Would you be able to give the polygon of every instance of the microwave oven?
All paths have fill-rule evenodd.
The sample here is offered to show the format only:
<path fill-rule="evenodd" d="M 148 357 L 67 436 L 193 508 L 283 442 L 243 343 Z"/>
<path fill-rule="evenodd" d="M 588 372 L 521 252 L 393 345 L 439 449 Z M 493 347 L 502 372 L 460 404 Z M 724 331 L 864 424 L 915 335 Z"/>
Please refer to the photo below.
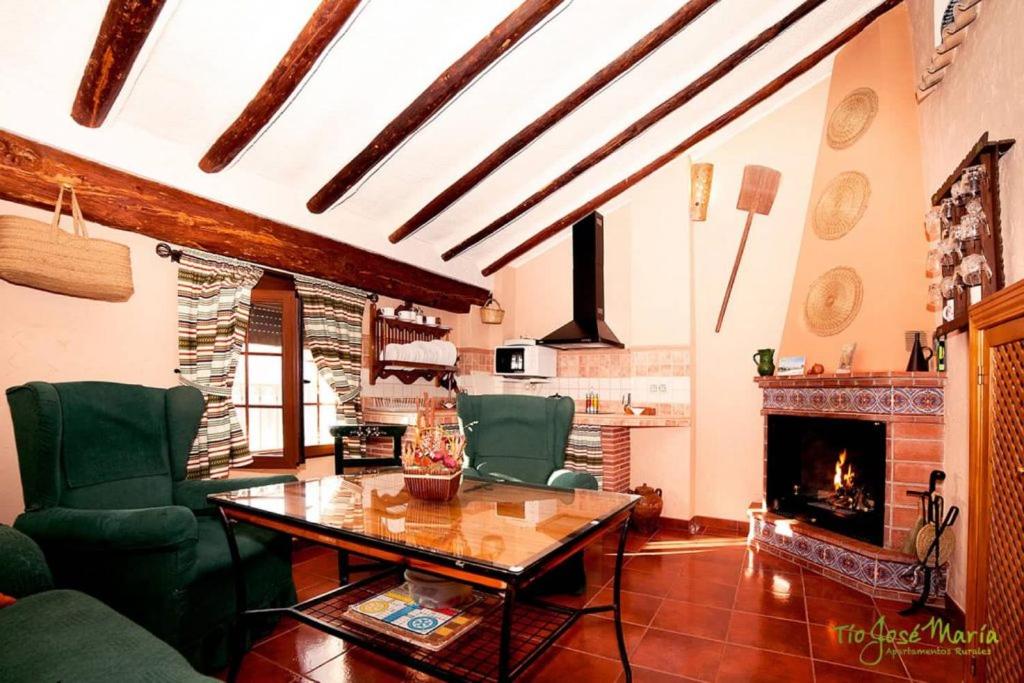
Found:
<path fill-rule="evenodd" d="M 557 373 L 557 351 L 553 348 L 535 345 L 508 345 L 497 347 L 494 352 L 494 374 L 510 377 L 529 377 L 546 378 L 555 377 Z"/>

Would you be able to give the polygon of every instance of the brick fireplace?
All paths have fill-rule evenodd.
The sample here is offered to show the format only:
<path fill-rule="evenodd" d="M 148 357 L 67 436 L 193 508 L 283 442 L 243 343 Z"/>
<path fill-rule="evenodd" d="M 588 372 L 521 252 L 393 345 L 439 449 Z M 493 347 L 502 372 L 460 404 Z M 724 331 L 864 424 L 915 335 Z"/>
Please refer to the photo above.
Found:
<path fill-rule="evenodd" d="M 914 567 L 914 558 L 903 553 L 904 544 L 920 512 L 916 501 L 905 494 L 909 490 L 927 490 L 929 473 L 943 466 L 944 375 L 933 373 L 882 372 L 857 374 L 756 378 L 763 392 L 764 442 L 764 501 L 751 509 L 751 543 L 866 592 L 885 597 L 902 599 L 919 589 L 921 577 Z M 849 478 L 836 474 L 834 492 L 828 468 L 839 464 L 838 454 L 849 446 L 849 461 L 834 471 L 850 472 Z M 827 462 L 813 466 L 791 461 L 815 457 Z M 945 574 L 935 578 L 935 588 L 943 594 Z M 846 519 L 857 519 L 860 526 L 843 527 Z M 805 427 L 809 434 L 800 440 L 800 430 Z M 875 526 L 864 532 L 870 519 Z"/>

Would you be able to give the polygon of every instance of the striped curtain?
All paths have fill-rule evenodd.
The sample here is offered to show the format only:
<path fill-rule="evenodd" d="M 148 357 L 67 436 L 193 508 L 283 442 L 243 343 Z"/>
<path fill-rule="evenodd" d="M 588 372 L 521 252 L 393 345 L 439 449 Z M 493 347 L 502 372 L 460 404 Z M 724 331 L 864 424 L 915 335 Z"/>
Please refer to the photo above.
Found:
<path fill-rule="evenodd" d="M 187 464 L 187 478 L 194 479 L 227 477 L 229 469 L 251 464 L 252 460 L 245 434 L 232 403 L 232 389 L 237 363 L 244 345 L 251 303 L 251 291 L 262 275 L 262 270 L 252 265 L 190 250 L 183 250 L 178 273 L 178 329 L 180 382 L 201 390 L 207 403 Z"/>
<path fill-rule="evenodd" d="M 365 292 L 304 276 L 295 276 L 295 288 L 302 302 L 302 314 L 305 345 L 310 351 L 319 373 L 337 394 L 337 419 L 344 424 L 362 424 L 362 416 L 360 392 L 362 364 L 362 333 L 366 296 Z M 346 440 L 346 448 L 354 449 L 349 454 L 358 457 L 366 457 L 366 438 Z"/>
<path fill-rule="evenodd" d="M 599 490 L 602 486 L 603 451 L 601 440 L 601 427 L 593 425 L 573 425 L 569 435 L 565 456 L 564 467 L 575 472 L 586 472 L 591 474 L 597 479 Z"/>

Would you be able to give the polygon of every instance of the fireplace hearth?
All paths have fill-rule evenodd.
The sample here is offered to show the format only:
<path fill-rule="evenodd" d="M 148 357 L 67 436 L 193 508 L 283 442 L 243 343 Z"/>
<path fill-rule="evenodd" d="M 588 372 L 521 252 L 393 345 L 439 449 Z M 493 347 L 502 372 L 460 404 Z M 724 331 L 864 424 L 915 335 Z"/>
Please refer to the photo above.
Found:
<path fill-rule="evenodd" d="M 878 546 L 884 543 L 885 502 L 886 423 L 879 421 L 784 415 L 770 415 L 767 420 L 767 460 L 766 503 L 770 511 Z"/>

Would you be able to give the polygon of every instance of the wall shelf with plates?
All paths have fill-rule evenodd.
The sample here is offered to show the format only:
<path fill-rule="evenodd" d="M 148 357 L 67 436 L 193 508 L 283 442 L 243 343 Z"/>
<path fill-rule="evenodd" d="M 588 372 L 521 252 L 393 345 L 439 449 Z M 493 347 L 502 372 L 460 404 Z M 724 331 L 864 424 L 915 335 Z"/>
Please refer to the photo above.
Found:
<path fill-rule="evenodd" d="M 450 327 L 411 320 L 407 320 L 397 317 L 397 313 L 402 310 L 413 310 L 412 306 L 401 307 L 394 315 L 384 315 L 381 309 L 372 302 L 370 308 L 371 331 L 369 337 L 369 351 L 370 359 L 369 384 L 374 385 L 378 379 L 394 377 L 406 385 L 422 379 L 439 384 L 442 376 L 447 373 L 456 373 L 456 366 L 399 360 L 383 360 L 383 353 L 388 344 L 406 344 L 418 341 L 447 340 L 451 331 Z"/>

